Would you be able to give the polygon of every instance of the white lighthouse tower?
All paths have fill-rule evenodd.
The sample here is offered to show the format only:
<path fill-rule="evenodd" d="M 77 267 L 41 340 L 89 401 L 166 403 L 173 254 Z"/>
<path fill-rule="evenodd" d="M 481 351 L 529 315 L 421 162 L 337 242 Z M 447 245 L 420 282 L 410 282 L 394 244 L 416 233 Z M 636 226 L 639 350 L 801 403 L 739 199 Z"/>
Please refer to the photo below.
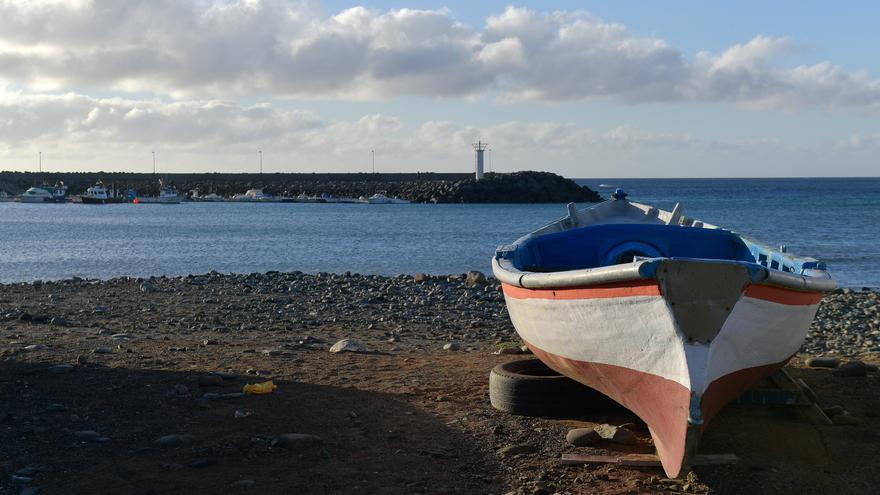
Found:
<path fill-rule="evenodd" d="M 488 146 L 488 143 L 480 141 L 472 145 L 476 152 L 475 171 L 475 177 L 477 181 L 483 178 L 484 164 L 484 152 Z"/>

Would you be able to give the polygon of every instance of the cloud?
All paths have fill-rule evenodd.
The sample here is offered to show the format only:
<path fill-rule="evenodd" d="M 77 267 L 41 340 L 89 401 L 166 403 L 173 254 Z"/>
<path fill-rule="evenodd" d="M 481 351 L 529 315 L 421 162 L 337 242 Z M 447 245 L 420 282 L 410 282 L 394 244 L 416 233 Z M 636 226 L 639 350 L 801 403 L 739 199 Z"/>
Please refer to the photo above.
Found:
<path fill-rule="evenodd" d="M 178 99 L 256 97 L 355 99 L 385 99 L 403 95 L 447 98 L 493 95 L 507 101 L 575 101 L 601 99 L 631 104 L 674 101 L 727 102 L 751 108 L 793 110 L 815 108 L 880 113 L 880 82 L 864 73 L 850 72 L 828 61 L 793 67 L 780 67 L 781 60 L 795 45 L 791 39 L 760 36 L 716 54 L 702 52 L 691 58 L 661 38 L 633 33 L 622 25 L 607 22 L 580 11 L 542 12 L 510 6 L 478 28 L 459 23 L 450 10 L 405 9 L 382 11 L 356 7 L 328 16 L 315 1 L 245 0 L 182 2 L 175 0 L 137 0 L 22 1 L 0 0 L 0 84 L 36 91 L 92 91 L 149 94 Z"/>

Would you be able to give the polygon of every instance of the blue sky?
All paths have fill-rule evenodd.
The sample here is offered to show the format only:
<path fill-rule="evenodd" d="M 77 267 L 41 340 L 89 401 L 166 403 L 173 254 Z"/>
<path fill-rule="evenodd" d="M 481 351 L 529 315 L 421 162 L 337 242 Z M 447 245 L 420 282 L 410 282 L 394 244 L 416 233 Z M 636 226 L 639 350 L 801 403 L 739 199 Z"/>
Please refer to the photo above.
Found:
<path fill-rule="evenodd" d="M 878 62 L 880 4 L 856 1 L 834 6 L 821 2 L 631 2 L 436 2 L 236 0 L 194 2 L 115 0 L 42 1 L 0 4 L 0 169 L 32 170 L 41 150 L 47 170 L 149 170 L 151 151 L 156 149 L 160 168 L 167 171 L 245 171 L 253 168 L 260 149 L 268 171 L 355 171 L 368 169 L 371 148 L 381 171 L 467 171 L 472 165 L 471 140 L 489 140 L 496 170 L 543 169 L 577 177 L 824 176 L 875 176 L 880 139 L 880 68 Z"/>

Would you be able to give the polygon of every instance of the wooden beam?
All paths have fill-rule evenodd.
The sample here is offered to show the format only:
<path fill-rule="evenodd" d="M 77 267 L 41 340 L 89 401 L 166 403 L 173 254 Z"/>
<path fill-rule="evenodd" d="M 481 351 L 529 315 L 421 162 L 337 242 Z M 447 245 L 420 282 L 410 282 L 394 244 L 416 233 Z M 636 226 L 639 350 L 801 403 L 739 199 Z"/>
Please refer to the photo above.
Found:
<path fill-rule="evenodd" d="M 650 454 L 626 454 L 618 456 L 596 455 L 563 454 L 559 462 L 564 465 L 607 464 L 617 464 L 627 466 L 650 467 L 661 467 L 660 459 L 656 455 Z M 701 455 L 696 455 L 691 464 L 693 466 L 721 465 L 735 463 L 739 461 L 735 454 L 703 454 Z"/>

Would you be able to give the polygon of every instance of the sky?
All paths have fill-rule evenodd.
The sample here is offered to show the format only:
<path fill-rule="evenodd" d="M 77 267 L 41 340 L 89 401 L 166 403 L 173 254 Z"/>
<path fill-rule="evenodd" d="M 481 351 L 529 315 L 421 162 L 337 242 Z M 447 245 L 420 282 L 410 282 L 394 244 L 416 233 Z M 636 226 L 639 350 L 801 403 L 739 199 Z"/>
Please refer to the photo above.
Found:
<path fill-rule="evenodd" d="M 473 169 L 473 141 L 487 141 L 491 150 L 487 163 L 494 171 L 547 170 L 571 177 L 760 177 L 877 176 L 880 172 L 880 29 L 880 3 L 799 1 L 545 1 L 537 2 L 459 1 L 157 0 L 0 0 L 0 170 L 151 172 L 154 151 L 158 172 L 256 172 L 262 162 L 263 172 L 370 172 L 374 161 L 378 172 L 465 172 Z"/>

